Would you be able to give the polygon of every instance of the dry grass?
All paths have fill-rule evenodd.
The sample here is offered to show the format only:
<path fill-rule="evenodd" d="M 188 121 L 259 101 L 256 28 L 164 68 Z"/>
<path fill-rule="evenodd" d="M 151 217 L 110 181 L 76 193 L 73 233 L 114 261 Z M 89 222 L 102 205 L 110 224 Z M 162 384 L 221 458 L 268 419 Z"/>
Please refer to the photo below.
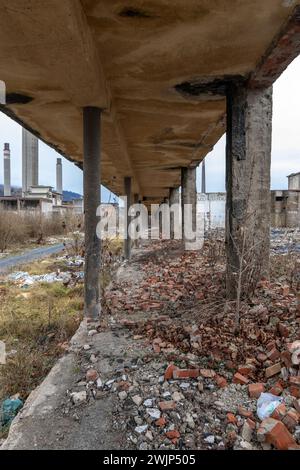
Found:
<path fill-rule="evenodd" d="M 44 284 L 25 291 L 12 285 L 3 285 L 0 289 L 0 338 L 6 343 L 6 347 L 9 357 L 5 366 L 1 366 L 0 387 L 0 400 L 15 394 L 19 393 L 22 399 L 26 399 L 31 391 L 39 384 L 49 371 L 59 356 L 64 353 L 64 343 L 68 341 L 76 331 L 82 318 L 83 303 L 82 296 L 82 285 L 71 289 L 58 284 L 48 285 Z"/>

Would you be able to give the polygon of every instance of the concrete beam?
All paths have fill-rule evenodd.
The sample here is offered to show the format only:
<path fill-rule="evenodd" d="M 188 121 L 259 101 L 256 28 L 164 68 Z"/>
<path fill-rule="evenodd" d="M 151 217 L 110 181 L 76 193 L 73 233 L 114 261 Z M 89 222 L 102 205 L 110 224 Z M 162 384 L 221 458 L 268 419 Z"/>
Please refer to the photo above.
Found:
<path fill-rule="evenodd" d="M 85 219 L 85 315 L 90 318 L 95 320 L 99 317 L 101 312 L 100 295 L 100 282 L 101 244 L 100 240 L 97 236 L 96 230 L 98 222 L 97 215 L 97 209 L 100 203 L 100 187 L 101 183 L 100 172 L 100 142 L 101 112 L 100 108 L 90 107 L 83 108 L 84 148 L 84 167 L 83 171 L 84 183 Z"/>
<path fill-rule="evenodd" d="M 131 217 L 129 215 L 129 209 L 132 204 L 132 178 L 130 177 L 125 177 L 124 180 L 124 185 L 125 195 L 127 198 L 127 203 L 125 204 L 124 215 L 125 220 L 124 221 L 124 225 L 126 232 L 127 236 L 124 239 L 124 253 L 125 259 L 130 260 L 131 256 L 131 238 L 129 237 L 128 230 L 131 221 Z"/>
<path fill-rule="evenodd" d="M 250 290 L 263 277 L 269 274 L 270 215 L 270 177 L 271 155 L 272 125 L 272 88 L 264 90 L 252 90 L 243 85 L 232 84 L 228 91 L 227 106 L 227 135 L 226 168 L 227 201 L 226 214 L 227 278 L 227 292 L 229 298 L 236 298 L 239 286 L 243 294 Z"/>
<path fill-rule="evenodd" d="M 291 63 L 300 53 L 300 6 L 298 5 L 273 41 L 269 48 L 250 78 L 249 83 L 249 87 L 254 88 L 263 88 L 270 87 L 280 76 Z"/>

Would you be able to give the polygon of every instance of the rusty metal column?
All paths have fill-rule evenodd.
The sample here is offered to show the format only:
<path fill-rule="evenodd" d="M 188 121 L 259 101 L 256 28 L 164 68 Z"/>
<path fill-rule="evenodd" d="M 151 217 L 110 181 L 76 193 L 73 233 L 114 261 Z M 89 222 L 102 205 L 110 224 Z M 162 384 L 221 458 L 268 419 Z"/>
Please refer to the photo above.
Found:
<path fill-rule="evenodd" d="M 101 183 L 100 172 L 100 160 L 101 156 L 100 147 L 101 121 L 101 109 L 93 107 L 85 107 L 83 110 L 84 163 L 83 167 L 84 183 L 85 230 L 85 316 L 96 321 L 99 317 L 101 312 L 100 293 L 100 281 L 101 243 L 96 233 L 98 221 L 96 213 L 100 202 L 100 187 Z"/>
<path fill-rule="evenodd" d="M 125 236 L 124 241 L 124 253 L 125 259 L 129 260 L 131 257 L 131 239 L 128 232 L 128 228 L 130 224 L 131 220 L 131 219 L 128 212 L 130 207 L 131 207 L 132 201 L 132 181 L 131 177 L 125 177 L 124 180 L 124 185 L 126 200 L 124 217 L 125 219 L 124 224 L 127 236 Z"/>

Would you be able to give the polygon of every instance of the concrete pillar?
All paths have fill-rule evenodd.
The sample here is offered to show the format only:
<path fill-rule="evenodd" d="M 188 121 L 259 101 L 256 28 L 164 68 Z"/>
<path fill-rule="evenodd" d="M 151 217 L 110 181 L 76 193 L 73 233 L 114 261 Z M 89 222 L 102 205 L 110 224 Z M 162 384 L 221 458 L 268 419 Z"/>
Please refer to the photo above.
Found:
<path fill-rule="evenodd" d="M 206 165 L 205 158 L 202 163 L 202 181 L 201 192 L 204 194 L 206 194 Z"/>
<path fill-rule="evenodd" d="M 227 271 L 227 294 L 229 298 L 236 298 L 238 288 L 241 288 L 242 294 L 248 292 L 261 278 L 269 273 L 270 219 L 270 177 L 271 155 L 272 125 L 272 88 L 266 89 L 249 89 L 243 84 L 233 84 L 228 88 L 227 107 L 227 138 L 226 161 L 226 178 L 227 194 L 226 217 Z"/>
<path fill-rule="evenodd" d="M 97 237 L 96 230 L 98 222 L 97 215 L 97 209 L 100 203 L 100 187 L 101 183 L 100 172 L 100 160 L 101 156 L 100 147 L 101 119 L 101 109 L 93 107 L 85 107 L 83 111 L 84 145 L 84 163 L 83 167 L 84 183 L 85 230 L 85 315 L 90 318 L 97 320 L 101 313 L 100 294 L 100 267 L 101 257 L 100 253 L 101 245 L 100 239 Z"/>
<path fill-rule="evenodd" d="M 182 216 L 182 237 L 185 244 L 185 249 L 191 249 L 192 245 L 196 240 L 196 236 L 194 240 L 187 236 L 187 224 L 189 224 L 189 231 L 192 229 L 196 233 L 197 219 L 197 199 L 196 176 L 196 166 L 191 168 L 182 168 L 181 175 L 181 186 Z M 187 209 L 186 205 L 192 205 L 192 210 L 190 214 Z M 187 217 L 190 215 L 191 216 L 191 220 Z"/>
<path fill-rule="evenodd" d="M 10 148 L 9 143 L 5 143 L 4 146 L 4 197 L 10 197 L 11 195 L 11 167 L 10 152 Z"/>
<path fill-rule="evenodd" d="M 170 191 L 169 200 L 170 208 L 175 204 L 179 205 L 180 203 L 180 197 L 179 188 L 171 188 Z M 173 211 L 171 209 L 170 214 L 170 236 L 171 240 L 174 240 L 175 236 L 175 215 Z"/>
<path fill-rule="evenodd" d="M 131 220 L 131 218 L 129 215 L 129 209 L 132 204 L 132 178 L 130 177 L 125 177 L 124 180 L 124 185 L 125 195 L 127 198 L 127 202 L 125 205 L 124 223 L 126 236 L 127 235 L 124 239 L 124 253 L 125 259 L 130 260 L 131 256 L 131 238 L 129 237 L 128 228 L 130 224 Z"/>

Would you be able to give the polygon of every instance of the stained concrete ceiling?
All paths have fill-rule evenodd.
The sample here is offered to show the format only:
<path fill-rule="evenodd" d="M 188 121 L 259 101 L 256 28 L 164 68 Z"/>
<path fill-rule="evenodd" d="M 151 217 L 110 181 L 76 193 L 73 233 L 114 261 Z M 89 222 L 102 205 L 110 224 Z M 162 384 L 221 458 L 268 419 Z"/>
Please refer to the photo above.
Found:
<path fill-rule="evenodd" d="M 102 183 L 118 194 L 123 194 L 123 176 L 133 176 L 134 191 L 144 197 L 161 199 L 169 194 L 169 188 L 180 185 L 180 167 L 198 163 L 210 151 L 225 131 L 225 108 L 224 85 L 233 78 L 248 77 L 255 70 L 300 2 L 289 0 L 62 0 L 0 0 L 0 77 L 7 85 L 7 105 L 2 109 L 14 118 L 20 121 L 74 162 L 82 163 L 82 107 L 88 105 L 99 106 L 104 108 L 102 130 Z"/>

